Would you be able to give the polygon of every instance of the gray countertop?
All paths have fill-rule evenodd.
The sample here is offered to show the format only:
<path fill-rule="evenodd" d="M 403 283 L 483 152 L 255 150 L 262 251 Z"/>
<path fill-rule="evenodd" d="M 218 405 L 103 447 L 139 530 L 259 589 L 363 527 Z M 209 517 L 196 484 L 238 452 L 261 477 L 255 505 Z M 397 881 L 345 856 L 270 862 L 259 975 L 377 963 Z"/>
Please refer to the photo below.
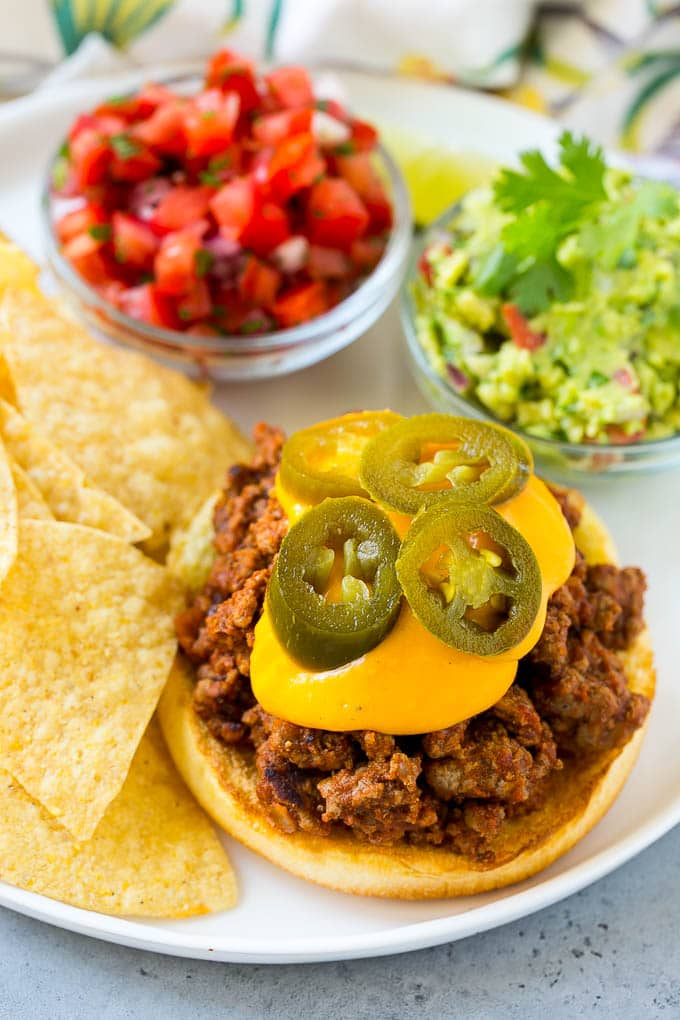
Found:
<path fill-rule="evenodd" d="M 62 931 L 0 909 L 0 1019 L 5 1020 L 150 1018 L 201 1020 L 206 1017 L 346 1020 L 422 1017 L 464 1017 L 471 1020 L 595 1017 L 599 1016 L 680 1018 L 680 826 L 654 846 L 610 876 L 569 899 L 514 924 L 449 945 L 390 958 L 301 966 L 249 966 L 182 960 L 119 947 Z"/>

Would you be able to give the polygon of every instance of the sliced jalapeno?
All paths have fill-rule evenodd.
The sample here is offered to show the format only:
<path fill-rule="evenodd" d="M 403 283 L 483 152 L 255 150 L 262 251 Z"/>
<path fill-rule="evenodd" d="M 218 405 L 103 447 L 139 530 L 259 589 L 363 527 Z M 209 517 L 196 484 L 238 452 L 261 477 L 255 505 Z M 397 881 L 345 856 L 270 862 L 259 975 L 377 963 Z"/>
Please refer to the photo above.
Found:
<path fill-rule="evenodd" d="M 268 605 L 278 638 L 291 655 L 307 668 L 318 670 L 334 668 L 359 657 L 379 643 L 394 624 L 399 611 L 402 592 L 396 575 L 395 566 L 400 546 L 399 538 L 384 513 L 372 503 L 357 496 L 326 500 L 310 510 L 291 528 L 283 541 L 268 589 Z"/>
<path fill-rule="evenodd" d="M 294 433 L 284 445 L 280 471 L 280 477 L 283 487 L 301 502 L 309 504 L 319 503 L 324 498 L 354 495 L 361 496 L 367 495 L 359 479 L 359 463 L 364 446 L 375 435 L 401 420 L 400 416 L 389 410 L 352 413 L 326 421 Z"/>
<path fill-rule="evenodd" d="M 373 437 L 363 450 L 359 472 L 360 481 L 371 496 L 386 507 L 410 516 L 445 499 L 489 504 L 503 502 L 523 489 L 533 468 L 532 454 L 521 439 L 507 430 L 474 420 L 442 414 L 427 414 L 400 421 Z"/>
<path fill-rule="evenodd" d="M 525 539 L 492 508 L 481 504 L 439 503 L 416 518 L 403 543 L 396 567 L 397 574 L 412 611 L 424 626 L 444 642 L 470 654 L 486 656 L 505 652 L 519 643 L 529 632 L 539 611 L 542 590 L 540 569 L 535 554 Z"/>

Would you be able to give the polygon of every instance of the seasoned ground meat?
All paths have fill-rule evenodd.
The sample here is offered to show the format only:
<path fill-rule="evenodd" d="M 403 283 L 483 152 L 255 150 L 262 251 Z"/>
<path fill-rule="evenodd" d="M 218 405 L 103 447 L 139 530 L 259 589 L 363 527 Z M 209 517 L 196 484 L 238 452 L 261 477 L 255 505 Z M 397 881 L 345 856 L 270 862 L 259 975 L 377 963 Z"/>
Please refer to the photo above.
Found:
<path fill-rule="evenodd" d="M 543 636 L 530 654 L 521 661 L 516 682 L 490 710 L 447 729 L 405 738 L 369 731 L 334 733 L 298 726 L 267 714 L 253 697 L 249 676 L 253 636 L 276 554 L 288 525 L 281 507 L 272 492 L 283 440 L 281 431 L 260 424 L 255 430 L 256 454 L 252 464 L 233 467 L 214 515 L 216 557 L 206 584 L 176 620 L 180 646 L 196 667 L 194 708 L 218 739 L 254 752 L 258 777 L 257 794 L 276 824 L 285 832 L 300 830 L 325 834 L 344 827 L 368 843 L 387 845 L 405 841 L 449 846 L 479 861 L 493 863 L 491 843 L 508 819 L 541 804 L 554 772 L 568 764 L 570 755 L 589 755 L 621 746 L 644 721 L 650 705 L 645 697 L 630 692 L 617 651 L 627 648 L 641 629 L 645 580 L 639 569 L 587 565 L 579 553 L 570 579 L 550 599 Z M 553 490 L 572 529 L 581 520 L 577 500 L 566 490 Z"/>

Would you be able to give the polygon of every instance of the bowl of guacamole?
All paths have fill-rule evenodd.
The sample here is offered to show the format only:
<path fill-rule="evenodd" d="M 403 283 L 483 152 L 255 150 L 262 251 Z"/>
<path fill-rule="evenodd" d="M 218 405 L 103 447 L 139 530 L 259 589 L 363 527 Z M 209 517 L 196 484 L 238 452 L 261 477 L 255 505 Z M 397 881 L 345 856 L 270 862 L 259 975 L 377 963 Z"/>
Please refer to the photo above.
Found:
<path fill-rule="evenodd" d="M 680 193 L 667 183 L 638 178 L 624 169 L 609 166 L 600 147 L 566 132 L 560 139 L 558 163 L 550 164 L 538 150 L 522 153 L 518 169 L 500 169 L 491 184 L 471 191 L 435 222 L 421 239 L 404 296 L 404 323 L 418 379 L 427 397 L 440 409 L 455 408 L 497 420 L 521 432 L 541 458 L 590 471 L 660 466 L 680 461 Z"/>

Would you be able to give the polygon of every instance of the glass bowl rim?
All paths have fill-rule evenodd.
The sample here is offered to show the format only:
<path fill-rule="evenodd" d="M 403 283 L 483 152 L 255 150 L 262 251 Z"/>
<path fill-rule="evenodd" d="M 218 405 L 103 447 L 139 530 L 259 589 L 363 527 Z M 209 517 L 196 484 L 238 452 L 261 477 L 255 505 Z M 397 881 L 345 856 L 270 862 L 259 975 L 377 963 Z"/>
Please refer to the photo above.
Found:
<path fill-rule="evenodd" d="M 419 234 L 413 248 L 402 288 L 400 303 L 401 319 L 409 350 L 419 368 L 434 382 L 438 384 L 452 401 L 497 424 L 511 429 L 536 449 L 540 449 L 547 456 L 560 452 L 576 456 L 584 453 L 597 454 L 617 454 L 619 458 L 643 459 L 645 450 L 651 454 L 662 449 L 668 450 L 675 446 L 680 450 L 680 431 L 671 436 L 629 443 L 577 443 L 565 440 L 536 436 L 510 423 L 503 421 L 482 405 L 456 392 L 444 377 L 438 374 L 428 360 L 417 338 L 415 323 L 415 310 L 410 287 L 418 271 L 418 262 L 433 233 L 443 230 L 451 219 L 461 208 L 466 195 L 463 195 L 444 210 Z"/>
<path fill-rule="evenodd" d="M 383 288 L 403 266 L 409 250 L 413 226 L 411 203 L 404 176 L 388 150 L 379 141 L 375 149 L 387 172 L 394 215 L 392 228 L 381 259 L 356 289 L 331 310 L 297 326 L 256 335 L 240 334 L 202 336 L 151 325 L 122 312 L 79 275 L 61 253 L 51 214 L 53 195 L 51 186 L 53 171 L 63 145 L 63 141 L 49 159 L 40 198 L 42 229 L 48 259 L 59 277 L 80 301 L 102 312 L 119 328 L 143 338 L 148 337 L 151 343 L 202 355 L 242 355 L 283 350 L 310 343 L 335 330 L 345 327 L 372 303 Z M 193 73 L 162 78 L 164 84 L 200 80 L 199 76 Z"/>

